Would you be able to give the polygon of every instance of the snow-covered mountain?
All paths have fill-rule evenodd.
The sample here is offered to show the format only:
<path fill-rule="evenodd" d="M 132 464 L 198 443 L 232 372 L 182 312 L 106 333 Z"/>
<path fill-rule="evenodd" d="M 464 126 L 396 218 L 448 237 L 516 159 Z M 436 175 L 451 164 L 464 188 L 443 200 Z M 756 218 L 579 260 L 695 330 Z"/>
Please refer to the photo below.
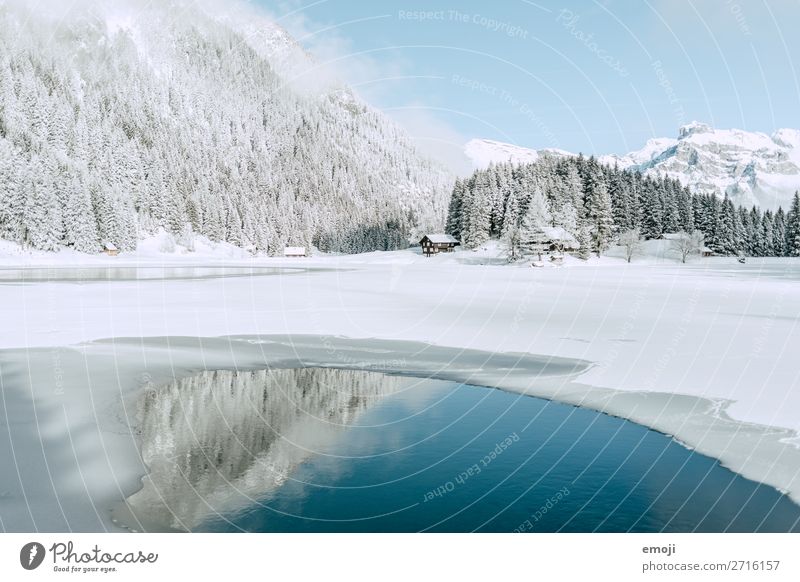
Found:
<path fill-rule="evenodd" d="M 569 152 L 555 148 L 551 148 L 535 150 L 515 145 L 487 139 L 472 139 L 465 145 L 464 150 L 466 155 L 476 169 L 482 169 L 493 163 L 499 163 L 510 162 L 516 164 L 532 163 L 536 161 L 543 155 L 549 154 L 557 156 L 574 155 Z"/>
<path fill-rule="evenodd" d="M 642 149 L 622 156 L 612 155 L 599 156 L 599 161 L 610 165 L 617 164 L 622 168 L 637 169 L 648 175 L 667 175 L 677 179 L 697 192 L 728 194 L 734 202 L 745 206 L 758 205 L 764 208 L 788 207 L 792 196 L 800 187 L 800 130 L 780 129 L 770 136 L 763 133 L 736 130 L 718 130 L 702 123 L 694 122 L 680 128 L 677 138 L 659 138 L 649 140 Z M 558 155 L 574 155 L 558 150 L 533 150 L 486 140 L 473 140 L 466 145 L 465 151 L 476 167 L 484 167 L 491 162 L 534 162 L 543 151 Z"/>
<path fill-rule="evenodd" d="M 244 2 L 209 3 L 204 0 L 86 0 L 79 3 L 0 1 L 0 238 L 47 251 L 64 245 L 94 253 L 105 240 L 124 250 L 135 248 L 138 237 L 163 229 L 184 240 L 194 234 L 276 254 L 287 244 L 316 245 L 325 250 L 351 252 L 403 246 L 416 229 L 441 228 L 452 182 L 448 172 L 419 155 L 405 131 L 362 101 L 343 83 L 320 73 L 315 61 L 282 29 Z"/>

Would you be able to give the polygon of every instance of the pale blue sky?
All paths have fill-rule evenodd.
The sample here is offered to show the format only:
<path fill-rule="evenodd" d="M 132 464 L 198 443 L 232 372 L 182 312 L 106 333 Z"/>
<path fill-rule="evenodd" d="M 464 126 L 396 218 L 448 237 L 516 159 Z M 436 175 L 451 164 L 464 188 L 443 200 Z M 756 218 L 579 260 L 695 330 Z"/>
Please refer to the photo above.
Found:
<path fill-rule="evenodd" d="M 447 157 L 447 150 L 473 137 L 496 139 L 528 147 L 555 147 L 588 153 L 623 153 L 640 148 L 648 137 L 676 136 L 678 125 L 697 119 L 721 128 L 734 127 L 770 133 L 779 127 L 800 127 L 800 11 L 800 0 L 573 0 L 565 2 L 514 0 L 456 0 L 362 2 L 350 0 L 251 0 L 263 6 L 326 66 L 333 68 L 368 101 L 403 122 L 424 147 Z"/>

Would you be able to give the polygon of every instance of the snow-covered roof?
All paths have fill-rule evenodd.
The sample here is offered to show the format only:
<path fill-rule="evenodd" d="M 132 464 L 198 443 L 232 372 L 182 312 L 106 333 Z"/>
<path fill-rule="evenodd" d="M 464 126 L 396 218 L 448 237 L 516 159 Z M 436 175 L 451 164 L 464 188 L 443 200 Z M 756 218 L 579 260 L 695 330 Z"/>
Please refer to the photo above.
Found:
<path fill-rule="evenodd" d="M 305 255 L 306 251 L 305 247 L 285 247 L 284 252 L 284 256 L 297 255 Z"/>
<path fill-rule="evenodd" d="M 551 240 L 572 240 L 574 237 L 562 227 L 546 227 L 542 229 L 545 235 Z"/>
<path fill-rule="evenodd" d="M 112 243 L 108 241 L 104 242 L 104 249 L 108 251 L 114 251 L 118 250 L 116 246 Z"/>
<path fill-rule="evenodd" d="M 429 234 L 425 236 L 433 243 L 438 244 L 442 244 L 453 243 L 457 244 L 459 241 L 450 235 L 444 234 Z"/>
<path fill-rule="evenodd" d="M 543 231 L 546 237 L 552 242 L 560 242 L 563 248 L 576 250 L 580 248 L 580 245 L 573 235 L 561 227 L 547 227 L 543 229 Z"/>

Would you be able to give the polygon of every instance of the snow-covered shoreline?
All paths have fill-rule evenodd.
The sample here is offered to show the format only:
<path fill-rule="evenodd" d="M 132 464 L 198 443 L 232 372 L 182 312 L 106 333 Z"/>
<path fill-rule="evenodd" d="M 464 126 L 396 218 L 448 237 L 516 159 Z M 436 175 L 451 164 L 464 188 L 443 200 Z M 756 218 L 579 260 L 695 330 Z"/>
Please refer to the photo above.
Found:
<path fill-rule="evenodd" d="M 55 490 L 69 489 L 72 496 L 61 510 L 55 504 L 51 517 L 66 513 L 87 529 L 109 526 L 101 518 L 109 508 L 94 501 L 121 499 L 135 491 L 145 471 L 123 418 L 119 404 L 142 388 L 142 369 L 157 383 L 202 369 L 294 364 L 280 356 L 283 343 L 304 351 L 303 363 L 436 377 L 532 394 L 600 410 L 632 420 L 671 435 L 747 477 L 775 486 L 800 502 L 799 370 L 791 355 L 800 335 L 799 262 L 791 260 L 751 260 L 744 266 L 726 258 L 683 265 L 658 257 L 628 265 L 615 257 L 561 268 L 536 269 L 504 266 L 489 253 L 460 252 L 425 260 L 412 250 L 303 260 L 128 257 L 90 259 L 97 266 L 223 265 L 303 268 L 291 275 L 215 278 L 0 284 L 0 351 L 4 413 L 0 418 L 21 441 L 3 445 L 3 462 L 21 468 L 48 449 L 48 463 L 29 490 L 33 508 Z M 15 472 L 7 472 L 0 490 L 0 503 L 17 513 L 2 512 L 4 529 L 48 529 L 46 516 L 30 523 Z M 485 354 L 520 354 L 512 364 L 460 368 L 453 363 L 466 349 Z M 580 367 L 541 380 L 524 362 L 546 362 L 554 357 Z M 429 348 L 394 353 L 405 341 Z M 106 369 L 101 381 L 87 379 L 87 370 Z M 346 351 L 347 344 L 362 344 L 356 357 Z M 303 344 L 305 338 L 317 338 L 323 348 Z M 389 369 L 387 362 L 403 362 L 403 369 Z M 204 349 L 196 349 L 197 337 L 203 337 Z M 160 357 L 163 376 L 154 373 Z M 224 336 L 244 338 L 231 343 Z M 308 357 L 316 348 L 322 357 Z M 52 260 L 50 266 L 69 267 Z"/>

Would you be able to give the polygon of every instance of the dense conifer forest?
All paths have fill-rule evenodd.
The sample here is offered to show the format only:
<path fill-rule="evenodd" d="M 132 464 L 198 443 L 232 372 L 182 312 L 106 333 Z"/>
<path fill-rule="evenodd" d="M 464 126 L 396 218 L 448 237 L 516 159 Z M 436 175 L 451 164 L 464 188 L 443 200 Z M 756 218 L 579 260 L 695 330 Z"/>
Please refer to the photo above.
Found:
<path fill-rule="evenodd" d="M 476 248 L 491 238 L 503 239 L 509 247 L 533 247 L 555 229 L 572 242 L 581 256 L 587 257 L 590 253 L 601 254 L 627 233 L 636 233 L 644 239 L 658 239 L 669 233 L 701 231 L 706 246 L 718 255 L 779 256 L 800 256 L 800 198 L 796 193 L 788 213 L 779 207 L 776 211 L 735 206 L 728 197 L 722 198 L 712 194 L 695 194 L 674 179 L 646 177 L 635 171 L 602 165 L 592 157 L 563 157 L 549 155 L 533 163 L 517 165 L 507 163 L 493 165 L 455 183 L 448 211 L 447 232 L 459 238 L 467 248 Z"/>

